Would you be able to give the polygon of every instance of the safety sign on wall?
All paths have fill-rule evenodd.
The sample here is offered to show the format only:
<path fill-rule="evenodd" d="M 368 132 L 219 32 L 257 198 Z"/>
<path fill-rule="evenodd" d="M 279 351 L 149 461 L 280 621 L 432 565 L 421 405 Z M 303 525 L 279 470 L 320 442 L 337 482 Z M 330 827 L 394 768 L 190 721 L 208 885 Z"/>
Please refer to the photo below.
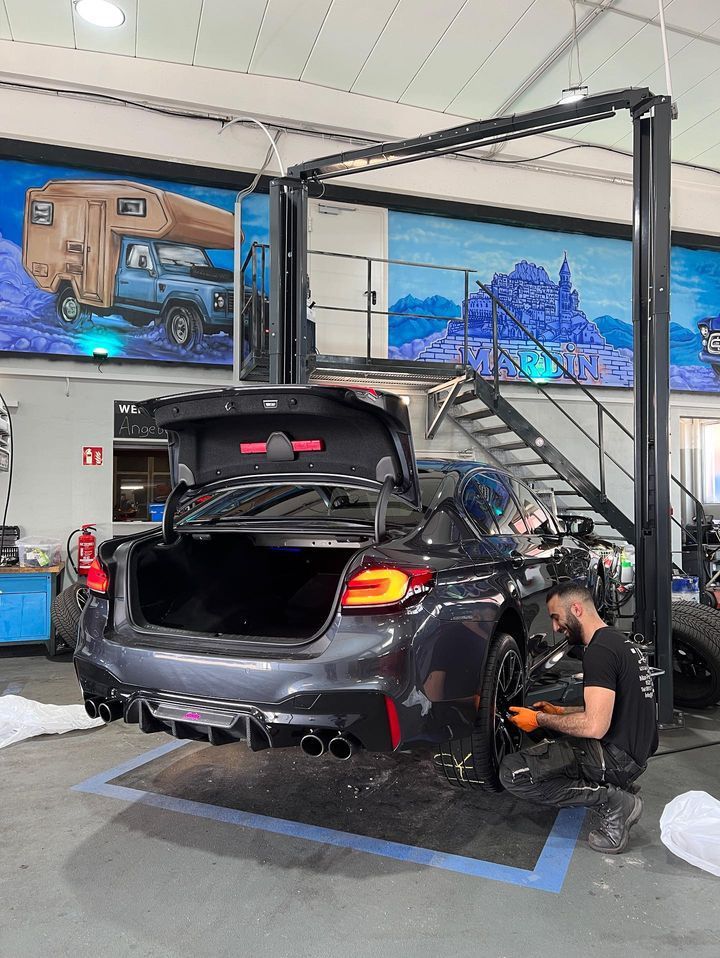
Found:
<path fill-rule="evenodd" d="M 103 462 L 103 447 L 98 447 L 84 446 L 82 449 L 82 463 L 86 466 L 102 466 Z"/>

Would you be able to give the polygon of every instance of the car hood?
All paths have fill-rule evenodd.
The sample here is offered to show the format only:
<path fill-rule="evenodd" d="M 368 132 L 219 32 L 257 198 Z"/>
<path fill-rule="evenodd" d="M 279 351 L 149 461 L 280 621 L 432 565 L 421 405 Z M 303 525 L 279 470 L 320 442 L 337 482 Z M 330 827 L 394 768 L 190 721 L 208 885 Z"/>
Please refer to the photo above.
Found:
<path fill-rule="evenodd" d="M 181 479 L 194 491 L 208 485 L 235 480 L 268 478 L 277 479 L 359 483 L 379 489 L 388 475 L 393 478 L 393 494 L 418 508 L 421 500 L 407 405 L 397 396 L 362 387 L 330 386 L 262 386 L 219 389 L 151 399 L 141 404 L 169 434 L 171 476 L 174 487 Z"/>

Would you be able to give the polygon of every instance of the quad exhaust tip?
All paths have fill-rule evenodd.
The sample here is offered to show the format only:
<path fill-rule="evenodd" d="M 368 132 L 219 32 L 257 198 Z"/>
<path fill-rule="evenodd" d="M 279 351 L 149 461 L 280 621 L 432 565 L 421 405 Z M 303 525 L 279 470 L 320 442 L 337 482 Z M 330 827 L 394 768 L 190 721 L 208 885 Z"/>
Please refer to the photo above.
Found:
<path fill-rule="evenodd" d="M 116 699 L 101 702 L 97 708 L 97 714 L 105 723 L 109 723 L 123 717 L 123 704 L 121 700 Z"/>
<path fill-rule="evenodd" d="M 89 698 L 84 700 L 84 706 L 86 713 L 89 717 L 93 719 L 98 717 L 98 703 L 94 700 Z"/>
<path fill-rule="evenodd" d="M 304 735 L 301 740 L 300 745 L 303 752 L 307 755 L 314 758 L 319 757 L 326 751 L 326 738 L 316 732 L 311 732 Z"/>
<path fill-rule="evenodd" d="M 342 761 L 347 761 L 352 757 L 356 750 L 356 746 L 353 741 L 341 735 L 338 735 L 331 739 L 328 745 L 328 750 L 333 757 Z"/>

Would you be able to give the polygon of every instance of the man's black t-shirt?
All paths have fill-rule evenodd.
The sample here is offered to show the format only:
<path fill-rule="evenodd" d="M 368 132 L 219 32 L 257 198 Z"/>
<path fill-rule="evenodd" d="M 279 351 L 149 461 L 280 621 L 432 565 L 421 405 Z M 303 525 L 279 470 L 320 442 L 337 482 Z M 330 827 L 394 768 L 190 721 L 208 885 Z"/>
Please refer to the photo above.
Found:
<path fill-rule="evenodd" d="M 639 649 L 624 635 L 612 627 L 604 627 L 596 631 L 586 649 L 583 657 L 584 687 L 600 687 L 612 690 L 616 693 L 611 724 L 606 734 L 602 740 L 603 744 L 613 744 L 627 752 L 639 765 L 644 765 L 648 757 L 654 753 L 658 745 L 656 710 L 653 681 L 650 673 L 647 655 Z"/>

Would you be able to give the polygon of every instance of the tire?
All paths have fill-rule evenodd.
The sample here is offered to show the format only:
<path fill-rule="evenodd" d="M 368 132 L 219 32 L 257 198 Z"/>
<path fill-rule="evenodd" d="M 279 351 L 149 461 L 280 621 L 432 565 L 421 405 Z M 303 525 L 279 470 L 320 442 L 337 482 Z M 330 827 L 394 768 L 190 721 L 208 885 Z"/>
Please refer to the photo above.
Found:
<path fill-rule="evenodd" d="M 494 640 L 488 655 L 480 693 L 480 704 L 474 729 L 471 735 L 452 740 L 441 747 L 435 758 L 435 765 L 450 785 L 457 787 L 468 787 L 496 793 L 503 790 L 498 775 L 499 765 L 504 755 L 519 750 L 523 734 L 504 720 L 508 705 L 523 703 L 525 688 L 525 671 L 522 653 L 516 640 L 509 634 L 499 633 Z"/>
<path fill-rule="evenodd" d="M 712 363 L 712 368 L 715 375 L 719 378 L 720 378 L 720 365 Z"/>
<path fill-rule="evenodd" d="M 76 329 L 85 321 L 91 319 L 93 313 L 88 306 L 79 302 L 72 287 L 66 286 L 59 291 L 56 303 L 56 315 L 59 323 L 65 329 L 72 330 Z"/>
<path fill-rule="evenodd" d="M 72 649 L 77 646 L 78 629 L 81 613 L 87 600 L 87 588 L 81 583 L 75 583 L 57 595 L 53 601 L 51 610 L 52 628 L 62 641 Z"/>
<path fill-rule="evenodd" d="M 684 708 L 704 708 L 712 706 L 720 701 L 720 611 L 691 602 L 680 601 L 672 604 L 674 705 Z"/>
<path fill-rule="evenodd" d="M 169 307 L 165 316 L 165 329 L 167 338 L 170 343 L 184 350 L 189 351 L 201 344 L 203 339 L 203 324 L 201 315 L 195 306 L 189 303 L 179 303 Z"/>
<path fill-rule="evenodd" d="M 592 591 L 594 603 L 597 611 L 601 618 L 606 619 L 607 609 L 607 600 L 605 580 L 604 574 L 602 570 L 602 566 L 599 566 L 596 572 L 596 576 Z"/>

